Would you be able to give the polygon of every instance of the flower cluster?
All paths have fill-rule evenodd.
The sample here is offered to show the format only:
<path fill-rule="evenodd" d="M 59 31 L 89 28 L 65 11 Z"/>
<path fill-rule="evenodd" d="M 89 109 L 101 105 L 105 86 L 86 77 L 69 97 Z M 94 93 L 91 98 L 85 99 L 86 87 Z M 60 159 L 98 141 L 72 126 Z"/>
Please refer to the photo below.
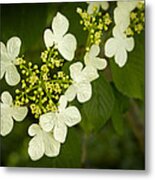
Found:
<path fill-rule="evenodd" d="M 135 33 L 140 34 L 144 29 L 144 24 L 145 20 L 144 13 L 144 3 L 145 2 L 142 1 L 138 2 L 138 3 L 136 7 L 130 14 L 130 24 L 128 28 L 127 28 L 125 32 L 127 36 L 133 36 Z"/>
<path fill-rule="evenodd" d="M 35 118 L 39 118 L 40 114 L 46 113 L 50 111 L 54 112 L 57 111 L 58 101 L 60 97 L 70 85 L 72 81 L 71 80 L 68 75 L 67 75 L 60 69 L 63 65 L 65 60 L 59 57 L 58 56 L 58 52 L 54 49 L 56 48 L 52 48 L 47 50 L 41 54 L 42 62 L 43 62 L 40 68 L 35 64 L 34 66 L 30 61 L 26 66 L 26 61 L 22 59 L 20 64 L 19 67 L 21 71 L 22 75 L 21 86 L 21 90 L 17 89 L 16 90 L 15 104 L 20 106 L 23 105 L 29 105 L 31 110 L 32 114 L 34 114 Z"/>
<path fill-rule="evenodd" d="M 77 11 L 77 13 L 81 16 L 82 20 L 81 19 L 80 24 L 84 25 L 84 26 L 83 30 L 88 31 L 89 37 L 88 35 L 88 40 L 87 44 L 86 49 L 89 50 L 89 47 L 94 44 L 99 45 L 101 42 L 101 38 L 103 34 L 103 30 L 106 31 L 108 30 L 108 28 L 112 21 L 111 20 L 109 13 L 105 12 L 99 11 L 100 7 L 99 9 L 101 3 L 96 2 L 89 2 L 88 10 L 86 11 L 85 9 L 84 11 L 80 8 L 78 6 Z M 107 2 L 103 2 L 103 3 L 101 7 L 105 10 L 109 7 L 108 6 Z"/>
<path fill-rule="evenodd" d="M 68 61 L 72 61 L 74 57 L 77 44 L 74 35 L 67 33 L 69 26 L 69 22 L 67 18 L 60 13 L 57 13 L 53 20 L 51 27 L 53 28 L 44 30 L 44 41 L 47 49 L 41 53 L 41 65 L 33 64 L 25 59 L 24 56 L 18 58 L 21 44 L 21 40 L 17 37 L 12 37 L 7 44 L 7 49 L 3 43 L 1 43 L 1 49 L 3 68 L 9 62 L 11 67 L 12 65 L 18 74 L 19 74 L 15 65 L 19 65 L 18 69 L 20 73 L 18 82 L 10 83 L 11 79 L 6 78 L 6 81 L 10 85 L 14 85 L 20 82 L 20 88 L 14 90 L 16 94 L 14 100 L 12 98 L 9 92 L 3 92 L 1 100 L 2 102 L 2 112 L 1 116 L 2 122 L 1 134 L 4 136 L 10 133 L 13 127 L 13 119 L 20 121 L 26 117 L 28 110 L 28 106 L 35 118 L 39 120 L 37 125 L 36 122 L 30 126 L 28 131 L 29 135 L 33 137 L 30 141 L 29 144 L 28 152 L 32 160 L 39 160 L 44 154 L 50 157 L 53 157 L 58 155 L 60 151 L 60 144 L 65 142 L 67 134 L 67 127 L 71 127 L 77 124 L 81 121 L 81 114 L 77 107 L 69 105 L 69 102 L 74 100 L 77 95 L 77 100 L 81 103 L 88 101 L 92 95 L 92 89 L 91 82 L 99 77 L 98 70 L 104 69 L 107 65 L 106 60 L 98 57 L 100 50 L 99 46 L 94 44 L 95 45 L 90 46 L 90 50 L 86 52 L 84 59 L 85 67 L 81 62 L 77 62 L 70 65 L 70 75 L 66 75 L 63 71 L 62 68 L 66 60 Z M 7 71 L 8 67 L 6 67 L 2 72 L 1 78 L 6 73 L 7 78 L 10 71 Z M 8 118 L 5 118 L 5 113 L 7 113 Z"/>
<path fill-rule="evenodd" d="M 130 26 L 134 28 L 137 33 L 138 33 L 144 28 L 141 28 L 139 27 L 141 23 L 139 25 L 139 21 L 141 21 L 141 18 L 133 18 L 133 11 L 137 6 L 137 10 L 138 8 L 140 12 L 144 8 L 139 6 L 143 4 L 143 2 L 133 1 L 129 3 L 127 2 L 119 1 L 121 2 L 117 2 L 117 6 L 114 11 L 114 18 L 115 26 L 113 29 L 113 37 L 109 38 L 106 43 L 105 46 L 105 53 L 107 57 L 114 57 L 116 64 L 118 64 L 119 67 L 123 67 L 126 64 L 127 60 L 127 51 L 130 52 L 133 50 L 134 46 L 134 38 L 132 37 L 127 37 L 127 35 L 131 35 L 134 33 L 132 32 L 128 32 L 130 28 L 130 30 L 131 30 Z M 145 16 L 140 14 L 141 17 L 142 15 L 142 21 L 144 21 L 143 16 Z M 137 22 L 134 22 L 138 19 L 138 24 L 136 24 Z M 132 18 L 133 20 L 132 22 L 131 20 Z"/>

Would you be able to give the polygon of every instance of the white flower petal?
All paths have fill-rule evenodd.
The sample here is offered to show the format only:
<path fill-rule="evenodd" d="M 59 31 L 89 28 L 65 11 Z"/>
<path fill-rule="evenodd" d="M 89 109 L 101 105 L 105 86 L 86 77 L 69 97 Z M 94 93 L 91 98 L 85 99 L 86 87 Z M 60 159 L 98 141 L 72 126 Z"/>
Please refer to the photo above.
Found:
<path fill-rule="evenodd" d="M 4 62 L 0 62 L 0 66 L 1 64 L 0 69 L 0 79 L 2 79 L 5 73 L 6 69 L 5 63 Z"/>
<path fill-rule="evenodd" d="M 12 64 L 13 65 L 9 65 L 6 70 L 6 74 L 5 77 L 6 81 L 10 86 L 14 86 L 18 84 L 20 81 L 20 76 L 18 72 L 16 67 Z"/>
<path fill-rule="evenodd" d="M 127 61 L 127 53 L 125 49 L 119 49 L 115 55 L 115 62 L 120 66 L 118 67 L 123 67 Z"/>
<path fill-rule="evenodd" d="M 49 132 L 53 129 L 55 122 L 57 119 L 56 114 L 51 112 L 44 114 L 40 116 L 40 125 L 44 131 Z"/>
<path fill-rule="evenodd" d="M 125 30 L 126 30 L 130 23 L 130 13 L 125 9 L 127 8 L 121 8 L 117 7 L 116 9 L 115 7 L 114 14 L 114 18 L 116 26 L 118 26 L 123 33 Z"/>
<path fill-rule="evenodd" d="M 106 41 L 105 46 L 105 55 L 108 57 L 113 57 L 115 55 L 117 48 L 117 46 L 115 38 L 110 38 Z"/>
<path fill-rule="evenodd" d="M 9 59 L 5 45 L 3 42 L 0 42 L 0 60 L 1 62 L 5 62 L 6 64 L 10 63 L 11 60 Z"/>
<path fill-rule="evenodd" d="M 134 38 L 132 37 L 128 38 L 126 38 L 125 46 L 126 50 L 130 52 L 131 51 L 133 50 L 134 46 Z"/>
<path fill-rule="evenodd" d="M 83 103 L 87 101 L 91 98 L 92 94 L 92 88 L 90 83 L 86 81 L 87 82 L 82 82 L 78 84 L 77 89 L 77 98 L 79 102 Z"/>
<path fill-rule="evenodd" d="M 106 2 L 101 2 L 101 6 L 103 10 L 107 10 L 109 7 L 109 3 L 105 1 Z"/>
<path fill-rule="evenodd" d="M 99 46 L 97 45 L 92 45 L 90 49 L 89 54 L 91 57 L 95 57 L 99 54 L 100 50 Z"/>
<path fill-rule="evenodd" d="M 58 155 L 60 151 L 60 143 L 54 139 L 52 133 L 44 133 L 44 141 L 45 151 L 45 155 L 49 157 L 54 157 L 58 156 Z"/>
<path fill-rule="evenodd" d="M 17 37 L 14 37 L 10 38 L 7 42 L 7 50 L 8 54 L 11 59 L 12 60 L 13 60 L 19 55 L 21 44 L 21 40 Z"/>
<path fill-rule="evenodd" d="M 11 95 L 8 91 L 4 91 L 1 95 L 1 100 L 4 104 L 11 105 L 12 105 L 12 102 L 13 100 Z"/>
<path fill-rule="evenodd" d="M 123 1 L 125 2 L 121 1 L 118 1 L 117 4 L 118 7 L 124 9 L 126 9 L 126 11 L 130 12 L 134 10 L 136 8 L 137 4 L 139 1 L 137 0 L 132 0 L 134 1 L 127 2 Z"/>
<path fill-rule="evenodd" d="M 75 36 L 72 35 L 72 34 L 68 34 L 66 35 L 62 38 L 60 42 L 58 42 L 58 49 L 61 54 L 65 59 L 69 61 L 73 60 L 74 57 L 77 44 Z"/>
<path fill-rule="evenodd" d="M 68 30 L 69 26 L 69 22 L 67 18 L 65 16 L 58 12 L 54 18 L 53 17 L 52 27 L 54 34 L 56 34 L 60 36 L 63 36 Z"/>
<path fill-rule="evenodd" d="M 27 107 L 18 107 L 14 106 L 12 109 L 12 114 L 13 118 L 17 121 L 22 121 L 26 116 L 28 112 L 28 111 Z"/>
<path fill-rule="evenodd" d="M 99 9 L 99 4 L 94 2 L 88 2 L 89 4 L 87 10 L 88 14 L 93 14 L 94 12 L 94 8 L 95 6 L 97 13 Z"/>
<path fill-rule="evenodd" d="M 53 131 L 53 135 L 56 141 L 61 142 L 59 143 L 64 143 L 66 138 L 67 132 L 67 128 L 65 124 L 62 122 L 65 120 L 61 120 L 57 122 L 57 125 L 56 123 Z"/>
<path fill-rule="evenodd" d="M 104 59 L 100 58 L 96 57 L 98 58 L 95 58 L 94 63 L 95 68 L 99 70 L 101 70 L 105 69 L 107 65 L 107 61 Z"/>
<path fill-rule="evenodd" d="M 81 62 L 77 62 L 73 64 L 72 64 L 69 69 L 70 69 L 70 74 L 72 79 L 76 81 L 78 81 L 80 75 L 83 67 L 83 64 Z"/>
<path fill-rule="evenodd" d="M 10 110 L 9 112 L 10 109 L 5 107 L 5 105 L 4 107 L 2 103 L 1 105 L 0 122 L 1 120 L 0 124 L 1 125 L 0 127 L 0 133 L 2 136 L 6 136 L 7 135 L 12 131 L 14 122 L 13 121 L 13 120 L 9 114 L 10 114 Z"/>
<path fill-rule="evenodd" d="M 4 44 L 5 43 L 0 42 L 0 79 L 2 79 L 6 70 L 7 66 L 11 64 L 11 60 L 9 58 L 7 54 L 6 48 Z"/>
<path fill-rule="evenodd" d="M 66 97 L 68 101 L 71 101 L 75 99 L 76 95 L 76 89 L 74 85 L 70 85 L 68 89 L 67 89 L 65 93 L 65 97 Z"/>
<path fill-rule="evenodd" d="M 126 38 L 126 36 L 124 32 L 122 32 L 119 26 L 115 26 L 113 29 L 113 34 L 115 38 L 116 36 L 116 39 L 121 38 Z"/>
<path fill-rule="evenodd" d="M 75 125 L 81 121 L 81 115 L 79 111 L 76 107 L 72 106 L 71 106 L 67 108 L 66 109 L 64 112 L 64 117 L 65 117 L 64 121 L 67 126 L 71 127 Z"/>
<path fill-rule="evenodd" d="M 90 82 L 96 80 L 99 76 L 99 75 L 95 67 L 91 66 L 88 65 L 87 67 L 86 65 L 82 72 L 83 78 L 84 80 Z"/>
<path fill-rule="evenodd" d="M 33 124 L 29 127 L 28 132 L 28 133 L 30 136 L 34 136 L 39 133 L 40 133 L 40 126 L 37 124 Z"/>
<path fill-rule="evenodd" d="M 50 29 L 46 29 L 44 32 L 44 38 L 45 46 L 48 48 L 53 46 L 54 41 L 54 37 L 52 31 Z"/>
<path fill-rule="evenodd" d="M 44 154 L 45 150 L 44 144 L 42 139 L 41 135 L 37 135 L 31 139 L 29 143 L 28 152 L 28 153 L 33 161 L 39 160 Z"/>
<path fill-rule="evenodd" d="M 63 111 L 63 109 L 64 111 L 67 105 L 67 100 L 66 96 L 62 95 L 59 100 L 59 107 L 58 105 L 59 112 Z"/>

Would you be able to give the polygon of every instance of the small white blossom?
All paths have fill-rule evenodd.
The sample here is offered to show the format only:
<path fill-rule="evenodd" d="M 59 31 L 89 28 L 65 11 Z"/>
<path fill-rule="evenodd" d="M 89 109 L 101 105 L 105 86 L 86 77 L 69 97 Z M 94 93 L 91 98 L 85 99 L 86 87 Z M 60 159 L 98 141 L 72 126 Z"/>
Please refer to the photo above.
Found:
<path fill-rule="evenodd" d="M 9 92 L 5 91 L 4 91 L 1 96 L 1 100 L 2 102 L 0 103 L 1 107 L 1 112 L 0 116 L 1 124 L 1 130 L 0 134 L 3 136 L 5 136 L 10 133 L 13 128 L 14 123 L 13 119 L 19 122 L 23 120 L 26 116 L 28 112 L 28 111 L 27 107 L 22 107 L 14 106 L 13 103 L 12 97 Z"/>
<path fill-rule="evenodd" d="M 125 1 L 118 1 L 117 4 L 118 7 L 124 9 L 129 12 L 133 11 L 136 7 L 139 1 L 140 2 L 142 1 L 140 0 L 135 0 L 129 1 L 123 0 Z"/>
<path fill-rule="evenodd" d="M 117 26 L 121 29 L 120 30 L 122 33 L 127 29 L 130 24 L 130 12 L 135 9 L 138 2 L 139 1 L 135 1 L 127 2 L 119 1 L 118 3 L 117 1 L 117 6 L 114 11 L 114 19 L 116 26 Z"/>
<path fill-rule="evenodd" d="M 96 70 L 96 69 L 91 66 L 86 66 L 83 70 L 83 64 L 80 62 L 76 62 L 70 66 L 70 75 L 73 80 L 72 86 L 71 84 L 65 93 L 65 97 L 66 96 L 68 101 L 72 101 L 76 96 L 77 94 L 77 97 L 78 101 L 82 103 L 87 101 L 91 98 L 92 94 L 92 87 L 90 82 L 98 78 L 99 76 Z"/>
<path fill-rule="evenodd" d="M 110 40 L 109 38 L 105 44 L 105 55 L 108 57 L 113 57 L 114 55 L 115 61 L 120 67 L 123 67 L 127 61 L 127 51 L 129 52 L 133 50 L 134 46 L 134 41 L 133 37 L 129 37 L 129 38 L 123 33 L 122 33 L 118 27 L 114 27 L 113 32 L 113 36 L 115 36 L 110 38 Z"/>
<path fill-rule="evenodd" d="M 95 1 L 97 2 L 86 2 L 89 4 L 88 7 L 87 11 L 89 14 L 93 14 L 94 13 L 94 9 L 98 12 L 100 8 L 100 6 L 103 10 L 107 10 L 109 7 L 109 3 L 105 1 L 103 2 L 99 2 Z"/>
<path fill-rule="evenodd" d="M 54 113 L 52 112 L 47 113 L 40 116 L 40 125 L 44 131 L 49 132 L 53 131 L 53 135 L 56 141 L 61 142 L 59 143 L 64 143 L 65 139 L 66 139 L 67 131 L 67 126 L 70 127 L 74 126 L 75 125 L 81 121 L 81 116 L 79 110 L 74 106 L 65 107 L 67 106 L 67 101 L 65 96 L 61 96 L 59 102 L 58 111 Z"/>
<path fill-rule="evenodd" d="M 101 70 L 105 69 L 107 65 L 107 61 L 105 59 L 97 57 L 99 55 L 100 51 L 100 49 L 98 45 L 92 45 L 90 49 L 90 51 L 85 54 L 84 61 L 86 65 L 86 66 L 90 66 L 95 68 L 97 70 Z"/>
<path fill-rule="evenodd" d="M 1 64 L 0 79 L 2 79 L 5 73 L 5 79 L 7 83 L 11 86 L 13 86 L 19 83 L 20 81 L 20 76 L 15 65 L 16 65 L 17 61 L 16 58 L 18 57 L 20 50 L 21 44 L 21 40 L 17 37 L 12 37 L 7 41 L 7 45 L 5 46 L 6 45 L 2 42 L 0 42 L 0 56 Z"/>
<path fill-rule="evenodd" d="M 53 134 L 50 132 L 48 133 L 42 130 L 40 126 L 37 124 L 32 124 L 29 128 L 28 133 L 30 136 L 34 136 L 30 141 L 29 143 L 28 152 L 32 160 L 39 160 L 44 154 L 49 157 L 54 157 L 59 155 L 60 149 L 60 143 L 56 141 L 53 137 Z"/>
<path fill-rule="evenodd" d="M 54 44 L 56 48 L 57 48 L 60 53 L 66 60 L 71 61 L 74 57 L 75 52 L 77 44 L 75 36 L 69 33 L 67 33 L 69 26 L 69 22 L 67 18 L 60 13 L 59 14 L 59 11 L 53 19 L 52 26 L 51 24 L 52 29 L 46 29 L 44 33 L 44 38 L 45 44 L 47 48 L 52 47 Z"/>

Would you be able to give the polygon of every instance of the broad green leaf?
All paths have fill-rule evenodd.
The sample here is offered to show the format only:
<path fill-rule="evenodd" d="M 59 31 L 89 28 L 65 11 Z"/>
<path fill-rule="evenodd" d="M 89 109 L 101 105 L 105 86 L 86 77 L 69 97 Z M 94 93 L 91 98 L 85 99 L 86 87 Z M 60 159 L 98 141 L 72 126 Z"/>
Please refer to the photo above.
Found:
<path fill-rule="evenodd" d="M 144 32 L 143 34 L 135 36 L 135 47 L 133 51 L 129 53 L 128 54 L 128 60 L 126 64 L 123 68 L 118 67 L 112 59 L 110 62 L 113 80 L 118 90 L 125 95 L 129 97 L 141 99 L 145 98 L 144 97 L 144 64 L 145 52 L 144 39 L 145 41 Z"/>
<path fill-rule="evenodd" d="M 124 131 L 124 111 L 125 113 L 127 109 L 128 110 L 129 103 L 128 102 L 128 98 L 120 93 L 119 93 L 115 87 L 113 87 L 113 91 L 115 96 L 115 101 L 112 114 L 112 118 L 111 116 L 112 120 L 113 126 L 115 130 L 119 135 L 123 135 Z"/>
<path fill-rule="evenodd" d="M 110 118 L 112 111 L 114 103 L 114 97 L 111 86 L 110 85 L 105 79 L 102 72 L 101 74 L 100 72 L 100 77 L 95 81 L 92 84 L 93 93 L 92 94 L 92 98 L 87 102 L 83 104 L 82 111 L 82 119 L 83 117 L 81 124 L 82 128 L 84 129 L 86 133 L 95 132 L 99 130 L 107 121 Z"/>

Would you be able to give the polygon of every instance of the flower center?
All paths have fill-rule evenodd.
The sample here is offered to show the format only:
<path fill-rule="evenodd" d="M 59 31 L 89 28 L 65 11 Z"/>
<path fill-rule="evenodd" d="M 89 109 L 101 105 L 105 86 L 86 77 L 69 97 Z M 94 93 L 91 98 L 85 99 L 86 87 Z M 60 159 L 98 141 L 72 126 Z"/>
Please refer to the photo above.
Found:
<path fill-rule="evenodd" d="M 41 55 L 42 64 L 39 68 L 37 64 L 33 65 L 30 61 L 27 65 L 25 60 L 20 60 L 20 65 L 19 65 L 22 75 L 21 85 L 21 89 L 16 89 L 16 93 L 15 104 L 21 106 L 29 105 L 31 110 L 32 114 L 34 114 L 35 118 L 39 118 L 40 115 L 49 112 L 56 112 L 58 109 L 58 102 L 60 97 L 66 90 L 70 85 L 72 81 L 71 81 L 70 77 L 63 72 L 62 67 L 64 64 L 64 59 L 60 58 L 56 49 L 52 47 L 52 49 L 45 50 Z"/>

